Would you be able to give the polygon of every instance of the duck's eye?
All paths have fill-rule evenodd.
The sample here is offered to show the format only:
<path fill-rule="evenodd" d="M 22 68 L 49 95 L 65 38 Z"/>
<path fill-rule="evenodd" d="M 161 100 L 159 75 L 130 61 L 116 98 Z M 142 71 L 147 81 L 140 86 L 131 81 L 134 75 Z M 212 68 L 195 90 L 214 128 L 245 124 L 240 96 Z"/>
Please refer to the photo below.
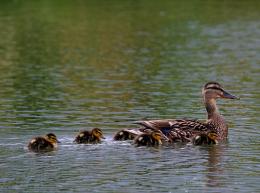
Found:
<path fill-rule="evenodd" d="M 57 138 L 53 136 L 52 138 L 53 140 L 57 140 Z"/>

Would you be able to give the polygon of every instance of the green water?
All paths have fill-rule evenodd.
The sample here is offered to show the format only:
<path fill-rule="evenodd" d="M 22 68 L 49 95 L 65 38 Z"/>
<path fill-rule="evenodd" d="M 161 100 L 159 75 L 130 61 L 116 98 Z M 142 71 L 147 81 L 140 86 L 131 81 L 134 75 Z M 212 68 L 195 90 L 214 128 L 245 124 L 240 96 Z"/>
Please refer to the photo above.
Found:
<path fill-rule="evenodd" d="M 0 4 L 0 165 L 0 192 L 165 192 L 259 192 L 260 160 L 259 126 L 260 70 L 260 5 L 259 1 L 187 1 L 179 2 L 170 0 L 160 1 L 109 0 L 85 1 L 81 0 L 73 1 L 46 0 L 34 1 L 2 0 Z M 200 91 L 203 85 L 210 80 L 218 81 L 231 93 L 240 97 L 240 101 L 218 101 L 219 109 L 229 124 L 229 138 L 227 143 L 206 147 L 196 147 L 189 145 L 175 145 L 170 147 L 150 148 L 136 148 L 129 142 L 114 142 L 112 138 L 115 132 L 124 127 L 135 127 L 132 122 L 142 119 L 181 118 L 185 117 L 202 119 L 206 118 Z M 28 151 L 26 145 L 33 136 L 43 135 L 49 132 L 54 132 L 62 142 L 57 151 L 45 154 L 35 154 Z M 88 129 L 99 126 L 104 132 L 106 139 L 100 145 L 76 145 L 72 142 L 79 129 Z"/>

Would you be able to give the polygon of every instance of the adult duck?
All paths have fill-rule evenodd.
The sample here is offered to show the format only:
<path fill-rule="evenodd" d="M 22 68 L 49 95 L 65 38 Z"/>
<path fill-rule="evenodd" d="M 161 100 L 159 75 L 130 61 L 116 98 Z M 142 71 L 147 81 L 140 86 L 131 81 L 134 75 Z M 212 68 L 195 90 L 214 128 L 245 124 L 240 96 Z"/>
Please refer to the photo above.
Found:
<path fill-rule="evenodd" d="M 207 82 L 202 89 L 202 94 L 207 113 L 207 121 L 203 122 L 196 120 L 180 119 L 148 120 L 144 120 L 135 122 L 143 127 L 136 129 L 124 129 L 116 133 L 114 137 L 115 140 L 127 139 L 129 135 L 132 138 L 137 136 L 135 135 L 140 135 L 140 132 L 146 132 L 150 130 L 160 130 L 168 142 L 193 142 L 196 144 L 205 144 L 208 142 L 216 143 L 227 138 L 228 132 L 228 126 L 224 118 L 220 114 L 217 107 L 216 100 L 220 98 L 227 99 L 239 99 L 239 98 L 227 92 L 223 88 L 219 83 L 215 82 Z"/>

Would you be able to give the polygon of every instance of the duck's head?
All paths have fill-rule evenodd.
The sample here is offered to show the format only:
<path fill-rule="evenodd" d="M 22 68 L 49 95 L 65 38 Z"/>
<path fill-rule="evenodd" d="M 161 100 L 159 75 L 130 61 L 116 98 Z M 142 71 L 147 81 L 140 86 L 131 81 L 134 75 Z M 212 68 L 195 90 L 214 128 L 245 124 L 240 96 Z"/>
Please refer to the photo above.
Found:
<path fill-rule="evenodd" d="M 162 139 L 163 137 L 161 132 L 159 131 L 153 131 L 151 134 L 151 136 L 154 140 L 158 142 L 158 144 L 160 144 L 161 145 L 162 143 Z"/>
<path fill-rule="evenodd" d="M 209 82 L 205 84 L 205 85 L 202 89 L 202 95 L 204 96 L 204 100 L 210 99 L 214 99 L 215 100 L 219 98 L 232 99 L 239 99 L 239 98 L 231 94 L 224 90 L 222 86 L 219 83 L 215 82 Z"/>
<path fill-rule="evenodd" d="M 46 136 L 47 139 L 51 142 L 55 144 L 56 143 L 60 143 L 60 140 L 59 142 L 55 134 L 52 133 L 48 133 Z"/>
<path fill-rule="evenodd" d="M 92 132 L 93 136 L 94 136 L 99 139 L 102 139 L 100 138 L 105 139 L 104 135 L 103 137 L 103 133 L 102 130 L 98 128 L 94 128 L 93 130 L 92 128 Z"/>

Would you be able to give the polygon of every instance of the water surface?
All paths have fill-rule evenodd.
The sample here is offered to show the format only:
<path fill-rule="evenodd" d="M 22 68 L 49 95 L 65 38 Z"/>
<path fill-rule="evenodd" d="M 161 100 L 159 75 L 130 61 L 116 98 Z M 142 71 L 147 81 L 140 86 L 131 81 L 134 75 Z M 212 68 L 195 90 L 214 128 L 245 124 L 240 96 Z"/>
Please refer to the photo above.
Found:
<path fill-rule="evenodd" d="M 259 128 L 260 46 L 260 5 L 258 1 L 196 1 L 179 3 L 172 1 L 94 1 L 28 1 L 24 2 L 18 1 L 1 1 L 0 6 L 0 164 L 0 192 L 233 192 L 259 192 L 260 158 Z M 218 101 L 221 112 L 229 124 L 229 138 L 226 143 L 217 145 L 200 147 L 178 144 L 172 146 L 155 148 L 149 147 L 136 148 L 129 142 L 113 142 L 112 137 L 118 129 L 126 127 L 135 127 L 132 122 L 140 119 L 179 118 L 185 117 L 202 119 L 206 117 L 200 93 L 201 87 L 209 80 L 219 81 L 230 92 L 240 97 L 241 101 Z M 62 142 L 57 151 L 43 154 L 36 154 L 28 151 L 26 145 L 33 136 L 43 135 L 49 132 L 54 132 Z M 96 145 L 77 145 L 72 142 L 79 129 L 89 129 L 93 127 L 103 128 L 106 138 L 103 143 Z"/>

